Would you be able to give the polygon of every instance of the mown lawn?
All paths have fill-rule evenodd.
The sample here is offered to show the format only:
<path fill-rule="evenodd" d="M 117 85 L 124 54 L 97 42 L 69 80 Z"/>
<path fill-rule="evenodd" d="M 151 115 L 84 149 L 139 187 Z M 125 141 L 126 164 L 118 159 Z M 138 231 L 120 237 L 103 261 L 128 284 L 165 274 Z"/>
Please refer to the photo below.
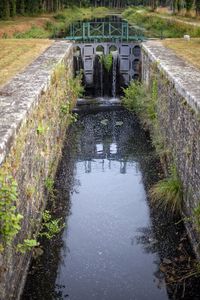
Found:
<path fill-rule="evenodd" d="M 198 68 L 200 68 L 200 38 L 197 38 L 193 39 L 189 40 L 191 41 L 186 41 L 182 39 L 167 39 L 163 41 L 164 46 L 165 46 L 173 50 L 177 55 L 193 65 L 194 66 Z"/>
<path fill-rule="evenodd" d="M 32 62 L 46 49 L 53 43 L 53 41 L 44 39 L 43 40 L 37 39 L 31 40 L 7 39 L 0 39 L 0 87 L 6 83 L 10 79 L 20 71 L 24 69 L 28 65 Z"/>

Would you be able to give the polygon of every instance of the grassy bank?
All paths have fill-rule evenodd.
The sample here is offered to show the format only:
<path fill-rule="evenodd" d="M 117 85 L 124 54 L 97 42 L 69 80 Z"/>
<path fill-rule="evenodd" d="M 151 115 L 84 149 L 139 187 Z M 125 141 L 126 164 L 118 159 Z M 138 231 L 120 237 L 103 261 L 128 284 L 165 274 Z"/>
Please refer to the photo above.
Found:
<path fill-rule="evenodd" d="M 48 47 L 54 42 L 50 40 L 40 40 L 36 39 L 34 40 L 30 40 L 4 39 L 6 40 L 1 39 L 0 42 L 0 87 L 6 83 L 10 79 L 29 64 L 37 57 Z"/>
<path fill-rule="evenodd" d="M 57 35 L 60 31 L 65 31 L 68 26 L 74 21 L 79 20 L 87 19 L 104 16 L 108 13 L 108 9 L 103 7 L 93 8 L 81 8 L 73 7 L 57 13 L 55 14 L 47 14 L 36 17 L 18 17 L 12 20 L 6 21 L 0 21 L 0 37 L 3 38 L 51 38 Z"/>
<path fill-rule="evenodd" d="M 181 22 L 175 18 L 164 18 L 160 16 L 150 12 L 145 9 L 129 8 L 122 13 L 123 18 L 127 19 L 129 23 L 139 26 L 143 28 L 147 31 L 146 35 L 149 37 L 155 37 L 174 38 L 178 38 L 183 37 L 183 35 L 187 34 L 193 37 L 200 37 L 200 27 L 191 25 L 188 23 Z"/>

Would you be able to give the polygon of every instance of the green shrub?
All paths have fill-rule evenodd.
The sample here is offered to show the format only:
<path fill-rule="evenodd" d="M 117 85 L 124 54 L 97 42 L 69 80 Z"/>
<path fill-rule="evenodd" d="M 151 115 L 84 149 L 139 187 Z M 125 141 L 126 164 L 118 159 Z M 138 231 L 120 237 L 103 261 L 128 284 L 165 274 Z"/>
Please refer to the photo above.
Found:
<path fill-rule="evenodd" d="M 125 89 L 124 88 L 124 93 L 123 102 L 124 106 L 129 110 L 136 113 L 140 113 L 142 110 L 142 103 L 144 102 L 144 98 L 146 98 L 146 90 L 143 84 L 138 81 L 131 81 L 130 85 Z"/>
<path fill-rule="evenodd" d="M 129 86 L 125 89 L 124 90 L 123 105 L 129 110 L 136 113 L 139 116 L 142 123 L 144 127 L 152 126 L 154 121 L 157 117 L 156 111 L 157 93 L 157 81 L 153 81 L 152 88 L 147 87 L 145 84 L 138 81 L 132 81 Z"/>
<path fill-rule="evenodd" d="M 60 13 L 56 14 L 54 17 L 55 19 L 60 21 L 64 21 L 66 17 L 64 14 Z"/>
<path fill-rule="evenodd" d="M 50 21 L 46 21 L 45 26 L 44 24 L 44 29 L 48 31 L 52 31 L 55 25 L 51 22 Z"/>
<path fill-rule="evenodd" d="M 17 38 L 27 39 L 30 38 L 47 38 L 49 36 L 49 32 L 45 30 L 46 29 L 40 27 L 32 26 L 31 29 L 23 33 L 18 33 L 14 34 L 14 37 Z"/>

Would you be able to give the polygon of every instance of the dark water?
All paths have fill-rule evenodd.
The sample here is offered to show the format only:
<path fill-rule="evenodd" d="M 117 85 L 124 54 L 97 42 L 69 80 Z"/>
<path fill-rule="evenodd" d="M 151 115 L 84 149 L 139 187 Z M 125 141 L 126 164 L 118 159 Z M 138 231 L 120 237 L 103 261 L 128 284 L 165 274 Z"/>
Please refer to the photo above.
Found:
<path fill-rule="evenodd" d="M 181 255 L 180 244 L 183 240 L 187 241 L 183 228 L 179 225 L 175 225 L 173 220 L 162 211 L 154 209 L 150 206 L 146 191 L 153 182 L 157 180 L 160 167 L 153 148 L 147 135 L 140 127 L 135 117 L 123 110 L 85 113 L 67 134 L 63 155 L 58 171 L 56 181 L 57 195 L 51 208 L 55 216 L 64 217 L 67 226 L 62 233 L 51 241 L 44 243 L 44 254 L 32 264 L 22 299 L 50 300 L 55 299 L 90 300 L 133 300 L 200 299 L 198 288 L 199 281 L 191 282 L 185 282 L 184 286 L 180 284 L 166 285 L 165 280 L 165 274 L 160 271 L 160 263 L 165 259 L 172 259 Z"/>

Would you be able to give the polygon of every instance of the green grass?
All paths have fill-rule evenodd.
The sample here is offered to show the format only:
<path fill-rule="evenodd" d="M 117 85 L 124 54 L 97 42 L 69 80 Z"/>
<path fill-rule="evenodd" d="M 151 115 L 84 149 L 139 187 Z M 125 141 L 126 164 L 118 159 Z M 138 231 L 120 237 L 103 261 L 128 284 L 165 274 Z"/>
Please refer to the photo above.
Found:
<path fill-rule="evenodd" d="M 161 17 L 151 13 L 148 11 L 144 9 L 129 8 L 122 13 L 123 18 L 127 19 L 129 23 L 139 26 L 143 28 L 147 31 L 146 35 L 149 37 L 154 37 L 175 38 L 179 38 L 186 34 L 190 35 L 192 37 L 200 37 L 200 27 L 194 27 L 193 25 L 187 24 L 180 22 L 174 18 L 172 19 L 165 19 Z"/>
<path fill-rule="evenodd" d="M 157 206 L 170 211 L 174 214 L 180 213 L 182 209 L 183 201 L 183 190 L 181 181 L 178 176 L 177 172 L 175 168 L 173 168 L 170 173 L 169 177 L 163 179 L 156 183 L 150 190 L 150 194 L 152 202 L 157 205 Z"/>
<path fill-rule="evenodd" d="M 32 28 L 24 33 L 15 33 L 14 36 L 16 38 L 21 38 L 26 39 L 37 38 L 42 39 L 40 38 L 44 39 L 49 37 L 50 32 L 46 30 L 43 28 L 38 27 L 34 26 L 32 26 Z"/>

